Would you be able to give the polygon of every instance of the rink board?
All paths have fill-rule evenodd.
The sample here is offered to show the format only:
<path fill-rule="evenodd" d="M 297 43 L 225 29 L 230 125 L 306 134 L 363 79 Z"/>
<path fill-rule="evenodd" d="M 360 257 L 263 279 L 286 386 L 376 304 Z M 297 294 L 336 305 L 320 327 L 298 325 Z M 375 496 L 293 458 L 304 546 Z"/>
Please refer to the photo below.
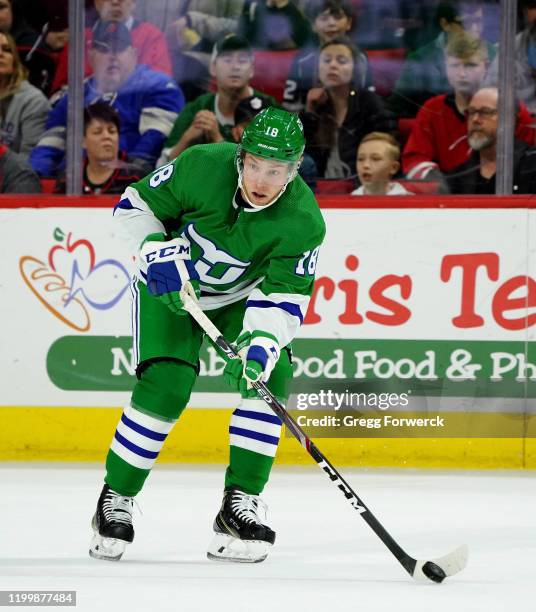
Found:
<path fill-rule="evenodd" d="M 353 198 L 332 198 L 322 202 L 328 230 L 318 266 L 315 295 L 296 344 L 296 379 L 306 385 L 321 380 L 375 381 L 399 393 L 408 388 L 407 369 L 439 379 L 444 410 L 507 412 L 532 419 L 536 394 L 536 359 L 534 337 L 536 286 L 533 275 L 536 221 L 532 198 L 415 198 L 361 199 L 359 211 Z M 130 336 L 129 280 L 132 260 L 110 222 L 112 198 L 6 198 L 0 205 L 0 219 L 6 235 L 0 290 L 2 350 L 0 356 L 2 391 L 0 399 L 0 460 L 103 460 L 122 406 L 126 404 L 134 381 Z M 403 439 L 321 439 L 318 444 L 331 460 L 342 465 L 496 468 L 536 467 L 533 438 L 411 438 Z M 160 461 L 222 463 L 227 460 L 228 421 L 236 397 L 226 393 L 221 381 L 222 362 L 214 352 L 204 349 L 201 375 L 190 405 L 166 442 Z M 291 464 L 311 461 L 295 441 L 283 436 L 277 461 Z M 457 383 L 457 378 L 468 363 L 474 378 Z"/>
<path fill-rule="evenodd" d="M 385 439 L 322 439 L 316 441 L 319 448 L 335 465 L 358 466 L 488 469 L 503 468 L 517 469 L 522 468 L 536 469 L 536 445 L 533 438 L 517 438 Z M 0 407 L 0 459 L 10 461 L 104 461 L 122 409 L 85 408 Z M 226 463 L 228 459 L 228 426 L 232 409 L 194 409 L 185 411 L 167 439 L 158 461 L 164 463 Z M 293 438 L 283 434 L 276 461 L 281 464 L 311 464 L 313 460 Z"/>

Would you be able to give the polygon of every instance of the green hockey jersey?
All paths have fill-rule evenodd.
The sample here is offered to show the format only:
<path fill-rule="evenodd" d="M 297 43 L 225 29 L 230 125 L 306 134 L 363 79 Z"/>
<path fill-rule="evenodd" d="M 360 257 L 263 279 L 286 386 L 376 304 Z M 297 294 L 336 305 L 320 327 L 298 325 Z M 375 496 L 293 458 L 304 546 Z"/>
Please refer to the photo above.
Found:
<path fill-rule="evenodd" d="M 249 209 L 238 205 L 235 200 L 238 182 L 238 174 L 235 163 L 236 145 L 228 143 L 193 146 L 186 150 L 175 160 L 128 187 L 114 211 L 114 216 L 130 236 L 136 251 L 149 233 L 162 232 L 172 236 L 183 236 L 190 241 L 192 260 L 199 275 L 201 292 L 200 305 L 205 310 L 219 308 L 247 297 L 243 327 L 244 331 L 264 330 L 276 337 L 281 347 L 287 345 L 295 335 L 304 318 L 312 291 L 319 249 L 325 235 L 325 225 L 314 195 L 299 176 L 292 181 L 277 201 L 264 209 Z M 143 280 L 143 266 L 140 271 Z"/>

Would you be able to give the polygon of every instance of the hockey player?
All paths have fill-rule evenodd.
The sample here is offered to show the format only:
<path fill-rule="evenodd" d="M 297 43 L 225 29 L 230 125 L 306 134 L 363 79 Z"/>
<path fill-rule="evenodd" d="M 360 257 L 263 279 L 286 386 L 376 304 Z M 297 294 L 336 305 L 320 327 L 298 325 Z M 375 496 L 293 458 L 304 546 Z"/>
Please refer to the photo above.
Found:
<path fill-rule="evenodd" d="M 263 561 L 276 536 L 263 517 L 264 503 L 258 498 L 269 478 L 280 435 L 281 421 L 251 387 L 251 381 L 264 380 L 277 398 L 286 399 L 286 386 L 292 375 L 290 344 L 303 320 L 312 290 L 318 253 L 326 229 L 313 194 L 297 174 L 305 144 L 301 123 L 296 115 L 270 106 L 257 115 L 244 131 L 240 144 L 222 143 L 195 146 L 126 190 L 114 213 L 139 256 L 139 274 L 133 285 L 133 334 L 137 380 L 129 406 L 125 408 L 107 456 L 105 482 L 92 523 L 94 534 L 89 554 L 96 558 L 118 560 L 134 537 L 132 522 L 133 497 L 140 491 L 168 435 L 186 405 L 199 369 L 198 355 L 204 334 L 183 308 L 183 293 L 194 296 L 225 337 L 233 338 L 241 358 L 229 361 L 223 374 L 233 389 L 240 391 L 243 399 L 232 415 L 230 427 L 230 462 L 226 471 L 223 501 L 214 523 L 214 536 L 207 553 L 211 559 L 247 562 Z"/>

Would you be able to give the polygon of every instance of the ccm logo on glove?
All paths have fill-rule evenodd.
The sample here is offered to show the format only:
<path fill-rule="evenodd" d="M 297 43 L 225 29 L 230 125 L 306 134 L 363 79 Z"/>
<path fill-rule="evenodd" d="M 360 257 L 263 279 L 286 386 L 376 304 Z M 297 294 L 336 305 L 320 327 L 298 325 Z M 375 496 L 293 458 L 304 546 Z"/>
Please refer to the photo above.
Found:
<path fill-rule="evenodd" d="M 177 238 L 167 242 L 165 247 L 156 249 L 156 250 L 147 252 L 148 248 L 144 248 L 143 253 L 146 262 L 149 264 L 159 261 L 159 262 L 172 261 L 178 259 L 190 259 L 190 245 L 185 239 Z M 153 247 L 154 243 L 149 243 L 143 246 L 147 247 Z"/>

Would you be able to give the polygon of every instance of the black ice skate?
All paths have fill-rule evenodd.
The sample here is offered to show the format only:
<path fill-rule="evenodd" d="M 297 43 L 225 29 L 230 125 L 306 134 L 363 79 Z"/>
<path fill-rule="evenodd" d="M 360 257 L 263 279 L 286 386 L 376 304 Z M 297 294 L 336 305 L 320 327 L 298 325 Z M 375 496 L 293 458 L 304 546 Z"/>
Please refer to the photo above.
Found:
<path fill-rule="evenodd" d="M 133 498 L 122 496 L 105 484 L 98 501 L 97 508 L 92 520 L 92 526 L 94 533 L 89 552 L 90 556 L 94 558 L 114 561 L 118 561 L 124 552 L 127 544 L 131 543 L 134 538 L 134 532 L 132 521 Z"/>
<path fill-rule="evenodd" d="M 275 542 L 275 532 L 262 522 L 261 513 L 266 517 L 267 506 L 258 496 L 250 495 L 236 489 L 225 490 L 221 508 L 214 522 L 215 535 L 209 546 L 207 554 L 209 559 L 221 561 L 244 562 L 254 563 L 263 561 L 267 556 L 268 550 Z"/>

